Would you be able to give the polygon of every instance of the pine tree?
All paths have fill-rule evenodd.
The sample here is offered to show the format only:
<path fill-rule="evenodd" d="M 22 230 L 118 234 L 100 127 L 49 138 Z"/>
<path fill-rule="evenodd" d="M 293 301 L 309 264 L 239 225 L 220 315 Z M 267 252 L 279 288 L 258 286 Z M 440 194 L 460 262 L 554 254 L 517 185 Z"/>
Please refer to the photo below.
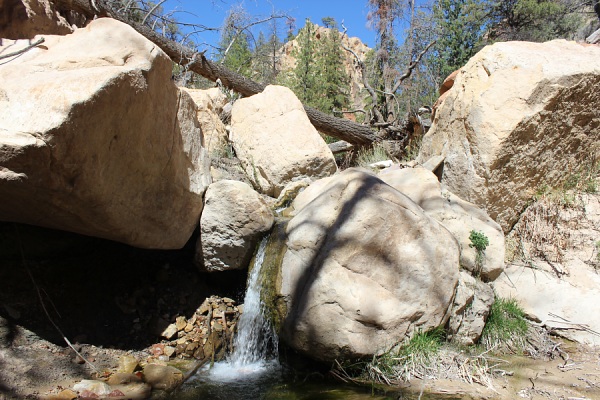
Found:
<path fill-rule="evenodd" d="M 481 45 L 486 26 L 485 3 L 479 0 L 438 0 L 434 8 L 434 17 L 437 27 L 438 38 L 435 50 L 435 64 L 436 75 L 442 80 L 451 73 L 465 64 L 478 50 Z"/>
<path fill-rule="evenodd" d="M 243 30 L 242 22 L 244 17 L 243 11 L 232 9 L 229 13 L 224 24 L 219 45 L 220 50 L 218 60 L 228 68 L 250 78 L 251 73 L 252 55 L 247 33 Z"/>

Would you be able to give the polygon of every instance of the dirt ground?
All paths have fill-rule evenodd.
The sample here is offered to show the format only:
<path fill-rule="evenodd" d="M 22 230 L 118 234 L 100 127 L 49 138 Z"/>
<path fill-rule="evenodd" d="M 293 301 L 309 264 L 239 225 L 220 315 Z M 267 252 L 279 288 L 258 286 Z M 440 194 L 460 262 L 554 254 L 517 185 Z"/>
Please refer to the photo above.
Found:
<path fill-rule="evenodd" d="M 413 382 L 410 391 L 420 391 L 423 387 L 426 392 L 432 393 L 460 395 L 463 399 L 484 400 L 535 399 L 568 399 L 572 400 L 583 399 L 600 399 L 600 348 L 590 348 L 571 342 L 562 342 L 561 348 L 564 352 L 561 357 L 550 360 L 533 359 L 522 356 L 500 357 L 495 369 L 495 374 L 490 386 L 484 386 L 480 384 L 469 384 L 457 381 L 441 380 L 422 382 Z"/>

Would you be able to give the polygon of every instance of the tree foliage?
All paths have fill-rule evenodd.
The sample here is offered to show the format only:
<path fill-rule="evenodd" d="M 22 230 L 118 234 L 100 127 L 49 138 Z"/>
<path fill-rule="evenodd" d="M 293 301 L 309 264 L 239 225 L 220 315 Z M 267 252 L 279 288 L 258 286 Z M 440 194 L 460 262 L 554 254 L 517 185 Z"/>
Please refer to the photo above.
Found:
<path fill-rule="evenodd" d="M 298 46 L 292 53 L 296 60 L 296 66 L 288 83 L 301 101 L 322 111 L 331 114 L 335 110 L 340 110 L 349 106 L 349 78 L 344 66 L 344 54 L 341 45 L 341 35 L 337 29 L 320 29 L 309 20 L 306 20 L 305 26 L 301 29 L 296 38 Z M 328 22 L 333 25 L 336 21 L 332 19 Z"/>

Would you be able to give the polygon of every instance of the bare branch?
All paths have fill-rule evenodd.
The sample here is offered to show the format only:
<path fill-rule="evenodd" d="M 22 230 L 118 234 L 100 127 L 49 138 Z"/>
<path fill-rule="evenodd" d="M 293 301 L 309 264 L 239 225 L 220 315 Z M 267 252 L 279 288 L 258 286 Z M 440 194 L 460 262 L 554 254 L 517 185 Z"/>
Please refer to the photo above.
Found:
<path fill-rule="evenodd" d="M 2 55 L 0 55 L 0 60 L 3 59 L 8 58 L 22 54 L 39 45 L 45 42 L 45 39 L 42 37 L 35 42 L 30 44 L 26 47 L 17 51 L 10 53 Z"/>
<path fill-rule="evenodd" d="M 374 90 L 369 83 L 367 78 L 367 74 L 366 67 L 364 63 L 358 56 L 355 52 L 348 47 L 344 45 L 343 40 L 347 33 L 347 29 L 342 21 L 341 25 L 344 30 L 342 36 L 342 38 L 340 42 L 343 49 L 347 51 L 353 55 L 361 71 L 362 80 L 365 88 L 369 93 L 371 97 L 372 103 L 372 109 L 375 115 L 376 121 L 380 122 L 384 121 L 384 117 L 378 109 L 378 101 L 377 96 Z"/>
<path fill-rule="evenodd" d="M 144 24 L 149 16 L 159 7 L 167 0 L 161 0 L 146 14 L 141 23 Z"/>
<path fill-rule="evenodd" d="M 404 80 L 411 76 L 414 69 L 419 63 L 422 58 L 426 53 L 436 42 L 435 40 L 427 45 L 424 50 L 420 52 L 415 60 L 411 62 L 411 63 L 408 67 L 406 72 L 402 75 L 399 78 L 392 91 L 390 92 L 395 93 Z"/>

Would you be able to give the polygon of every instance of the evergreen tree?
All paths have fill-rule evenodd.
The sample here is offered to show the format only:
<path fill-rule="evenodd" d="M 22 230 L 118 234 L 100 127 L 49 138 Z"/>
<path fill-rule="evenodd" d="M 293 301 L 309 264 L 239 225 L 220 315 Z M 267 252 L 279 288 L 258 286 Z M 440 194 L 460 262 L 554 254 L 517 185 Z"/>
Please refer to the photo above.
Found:
<path fill-rule="evenodd" d="M 465 64 L 480 48 L 487 23 L 484 2 L 477 0 L 438 0 L 434 8 L 434 18 L 436 23 L 438 37 L 435 50 L 435 74 L 442 80 L 451 73 Z"/>
<path fill-rule="evenodd" d="M 341 45 L 341 34 L 335 29 L 330 29 L 326 31 L 321 31 L 317 39 L 317 27 L 307 19 L 305 27 L 301 29 L 296 38 L 299 48 L 293 53 L 297 62 L 293 74 L 291 87 L 301 101 L 326 113 L 333 113 L 333 109 L 340 110 L 347 107 L 349 103 L 349 78 L 344 66 L 345 57 Z"/>
<path fill-rule="evenodd" d="M 228 14 L 223 27 L 219 47 L 220 48 L 218 60 L 228 68 L 250 78 L 251 72 L 252 58 L 252 54 L 247 34 L 244 30 L 244 15 L 243 10 L 232 9 Z"/>
<path fill-rule="evenodd" d="M 573 38 L 582 21 L 580 16 L 575 12 L 581 4 L 574 4 L 569 0 L 507 0 L 502 2 L 496 1 L 489 3 L 489 16 L 491 24 L 489 34 L 490 40 L 495 41 L 522 40 L 539 42 L 559 38 Z"/>

